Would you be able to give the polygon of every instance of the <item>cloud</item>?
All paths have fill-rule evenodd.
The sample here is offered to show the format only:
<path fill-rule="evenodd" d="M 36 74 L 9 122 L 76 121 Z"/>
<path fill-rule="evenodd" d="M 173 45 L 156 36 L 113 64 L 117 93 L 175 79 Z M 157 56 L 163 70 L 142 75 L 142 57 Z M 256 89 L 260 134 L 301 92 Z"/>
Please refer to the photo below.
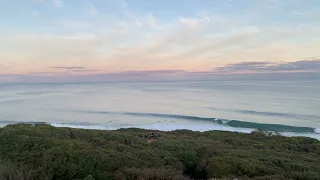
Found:
<path fill-rule="evenodd" d="M 16 34 L 6 37 L 1 41 L 6 44 L 0 56 L 1 59 L 16 59 L 17 63 L 21 59 L 37 64 L 38 68 L 32 67 L 32 69 L 24 68 L 24 71 L 45 71 L 46 67 L 79 65 L 89 68 L 96 68 L 101 67 L 115 71 L 140 70 L 147 69 L 151 70 L 162 69 L 181 69 L 191 71 L 205 71 L 225 64 L 242 61 L 270 61 L 274 62 L 279 61 L 294 61 L 300 59 L 301 57 L 320 56 L 319 52 L 317 48 L 320 44 L 316 38 L 309 40 L 301 41 L 298 43 L 289 41 L 294 37 L 304 38 L 303 36 L 320 32 L 315 27 L 297 28 L 292 29 L 269 27 L 245 26 L 218 33 L 210 33 L 211 26 L 215 24 L 214 20 L 210 20 L 209 24 L 202 26 L 188 26 L 184 25 L 179 22 L 162 30 L 151 32 L 144 27 L 139 27 L 134 24 L 127 24 L 126 27 L 120 27 L 109 25 L 114 28 L 98 33 L 89 33 L 64 35 L 48 34 Z M 154 16 L 156 26 L 166 26 L 159 22 Z M 149 21 L 141 21 L 141 23 L 146 23 Z M 88 27 L 87 32 L 92 28 Z M 94 27 L 94 23 L 89 25 Z M 63 24 L 69 24 L 67 21 Z"/>
<path fill-rule="evenodd" d="M 99 16 L 91 17 L 77 16 L 53 16 L 53 27 L 36 28 L 40 30 L 32 34 L 19 32 L 0 37 L 0 42 L 5 45 L 0 48 L 0 59 L 8 59 L 16 64 L 10 68 L 1 68 L 0 71 L 4 73 L 18 73 L 51 71 L 48 67 L 65 66 L 81 66 L 90 69 L 107 69 L 113 72 L 167 69 L 180 69 L 188 71 L 208 71 L 214 68 L 245 61 L 260 62 L 296 61 L 303 57 L 320 56 L 318 48 L 320 40 L 317 36 L 320 32 L 319 26 L 301 23 L 301 26 L 288 26 L 284 24 L 270 22 L 266 25 L 255 21 L 255 16 L 249 16 L 245 13 L 236 14 L 232 13 L 222 14 L 215 12 L 190 12 L 188 16 L 183 12 L 175 10 L 164 17 L 157 11 L 143 12 L 128 6 L 125 1 L 118 0 L 106 3 L 119 11 L 120 4 L 128 9 L 117 13 L 108 14 L 102 6 L 105 2 L 100 1 L 95 4 L 79 3 L 79 8 L 74 8 L 75 13 L 80 8 L 80 14 L 85 12 L 91 15 L 96 15 L 99 11 Z M 26 61 L 33 65 L 29 67 L 23 66 Z M 63 1 L 59 1 L 56 7 L 61 7 Z M 235 1 L 227 4 L 229 5 L 239 3 Z M 41 16 L 45 17 L 46 13 L 41 11 Z M 49 4 L 54 0 L 47 0 Z M 267 2 L 271 4 L 278 4 L 273 2 Z"/>
<path fill-rule="evenodd" d="M 243 53 L 245 49 L 250 54 L 264 50 L 263 48 L 268 47 L 269 44 L 274 44 L 293 35 L 297 34 L 301 30 L 285 30 L 273 28 L 267 28 L 251 27 L 239 28 L 231 32 L 215 35 L 208 35 L 204 33 L 206 29 L 200 26 L 193 26 L 193 28 L 188 28 L 180 27 L 165 35 L 152 38 L 142 46 L 137 46 L 130 48 L 125 48 L 113 59 L 120 59 L 136 57 L 138 59 L 143 59 L 151 61 L 158 61 L 163 63 L 165 59 L 167 64 L 169 60 L 181 61 L 180 67 L 185 68 L 182 64 L 189 60 L 206 60 L 207 54 L 212 60 L 210 61 L 214 62 L 214 59 L 219 59 L 229 56 L 229 51 L 233 55 Z M 231 60 L 232 58 L 227 58 Z"/>
<path fill-rule="evenodd" d="M 44 82 L 48 83 L 75 82 L 124 82 L 153 81 L 184 81 L 213 80 L 264 80 L 268 81 L 273 80 L 296 80 L 315 79 L 320 80 L 320 72 L 302 72 L 282 73 L 278 72 L 268 73 L 264 73 L 262 72 L 253 74 L 227 74 L 223 73 L 203 72 L 187 72 L 176 70 L 166 72 L 148 71 L 122 72 L 124 73 L 104 73 L 96 70 L 90 71 L 83 71 L 79 70 L 76 74 L 68 72 L 63 73 L 49 72 L 38 73 L 24 74 L 0 74 L 0 82 L 35 83 L 40 83 Z"/>
<path fill-rule="evenodd" d="M 80 70 L 85 69 L 85 67 L 79 66 L 72 66 L 68 67 L 50 67 L 50 68 L 55 69 L 59 69 L 74 70 Z"/>
<path fill-rule="evenodd" d="M 51 75 L 55 75 L 70 74 L 78 75 L 81 74 L 87 74 L 87 73 L 91 74 L 104 72 L 100 69 L 92 69 L 81 66 L 58 66 L 56 67 L 48 67 L 51 69 L 65 70 L 67 71 L 62 71 L 52 72 L 48 73 Z M 42 75 L 38 73 L 34 73 L 37 75 Z M 41 73 L 45 73 L 46 72 L 39 72 Z M 46 75 L 48 74 L 44 74 Z"/>
<path fill-rule="evenodd" d="M 126 71 L 118 73 L 116 74 L 118 75 L 132 77 L 132 76 L 139 77 L 155 76 L 168 75 L 183 74 L 187 72 L 183 70 L 155 70 L 153 71 Z"/>
<path fill-rule="evenodd" d="M 179 19 L 181 23 L 182 24 L 188 26 L 196 27 L 197 26 L 203 25 L 209 22 L 210 22 L 210 18 L 206 17 L 207 18 L 189 18 L 179 17 Z"/>
<path fill-rule="evenodd" d="M 235 72 L 270 72 L 320 72 L 320 60 L 299 60 L 301 61 L 291 62 L 274 63 L 272 62 L 242 62 L 240 63 L 230 64 L 226 66 L 215 68 L 214 72 L 220 73 L 227 72 L 237 73 Z"/>
<path fill-rule="evenodd" d="M 97 69 L 72 69 L 72 72 L 101 72 L 101 70 Z"/>
<path fill-rule="evenodd" d="M 161 24 L 158 23 L 157 20 L 152 13 L 149 13 L 143 16 L 138 15 L 130 13 L 131 12 L 127 12 L 125 13 L 128 19 L 129 20 L 123 21 L 118 22 L 118 24 L 121 24 L 121 28 L 133 28 L 137 27 L 141 29 L 145 28 L 152 29 L 162 29 Z"/>
<path fill-rule="evenodd" d="M 17 35 L 9 40 L 8 47 L 13 47 L 14 51 L 18 51 L 26 57 L 31 56 L 33 60 L 40 59 L 61 59 L 85 58 L 92 57 L 99 54 L 98 50 L 101 47 L 107 48 L 113 45 L 123 38 L 127 37 L 120 31 L 116 32 L 111 32 L 105 35 L 83 34 L 77 34 L 73 35 L 63 36 L 48 34 L 27 34 Z"/>
<path fill-rule="evenodd" d="M 86 30 L 91 28 L 92 27 L 92 23 L 86 21 L 72 20 L 60 19 L 62 20 L 59 20 L 55 22 L 57 25 L 62 27 L 63 28 L 67 28 L 73 30 Z"/>

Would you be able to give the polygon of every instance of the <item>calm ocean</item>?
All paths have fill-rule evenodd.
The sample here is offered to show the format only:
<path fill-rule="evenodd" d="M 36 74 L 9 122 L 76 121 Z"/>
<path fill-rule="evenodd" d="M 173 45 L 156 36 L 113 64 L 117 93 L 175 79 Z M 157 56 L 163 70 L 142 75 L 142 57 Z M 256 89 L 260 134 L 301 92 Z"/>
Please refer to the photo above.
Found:
<path fill-rule="evenodd" d="M 319 138 L 320 120 L 320 80 L 290 81 L 208 81 L 186 82 L 145 82 L 123 83 L 74 83 L 52 84 L 0 84 L 0 126 L 18 122 L 45 122 L 57 126 L 63 126 L 100 129 L 114 129 L 124 127 L 137 127 L 162 130 L 187 129 L 202 131 L 216 129 L 245 132 L 249 132 L 253 129 L 261 127 L 281 132 L 287 135 L 301 135 Z M 223 120 L 213 122 L 218 118 Z"/>

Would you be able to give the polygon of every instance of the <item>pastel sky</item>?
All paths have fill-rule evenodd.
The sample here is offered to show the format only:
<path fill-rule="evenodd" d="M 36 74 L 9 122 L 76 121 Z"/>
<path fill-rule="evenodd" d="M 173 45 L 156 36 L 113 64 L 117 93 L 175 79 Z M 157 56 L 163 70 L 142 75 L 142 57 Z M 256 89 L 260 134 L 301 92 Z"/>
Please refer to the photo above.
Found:
<path fill-rule="evenodd" d="M 320 71 L 320 0 L 161 0 L 157 1 L 149 0 L 0 0 L 0 81 L 10 81 L 21 75 L 53 76 L 66 74 L 75 76 L 129 72 L 207 72 L 236 73 L 240 68 L 241 72 L 258 72 L 262 69 L 273 71 Z M 288 69 L 286 65 L 302 66 Z"/>

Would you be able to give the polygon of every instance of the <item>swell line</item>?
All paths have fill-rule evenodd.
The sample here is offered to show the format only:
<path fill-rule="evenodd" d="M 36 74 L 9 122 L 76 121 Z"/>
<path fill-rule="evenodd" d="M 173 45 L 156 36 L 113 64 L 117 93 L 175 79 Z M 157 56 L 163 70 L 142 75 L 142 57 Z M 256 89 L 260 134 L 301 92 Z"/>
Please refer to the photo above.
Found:
<path fill-rule="evenodd" d="M 169 119 L 173 119 L 192 120 L 199 121 L 210 121 L 216 124 L 228 126 L 238 128 L 244 128 L 259 129 L 267 131 L 286 132 L 312 133 L 318 133 L 318 130 L 314 128 L 308 127 L 288 126 L 290 125 L 273 124 L 259 123 L 242 121 L 238 120 L 232 120 L 213 118 L 206 117 L 192 116 L 183 115 L 169 114 L 153 113 L 131 112 L 121 112 L 99 111 L 89 111 L 85 110 L 87 111 L 79 111 L 82 112 L 86 113 L 103 114 L 114 114 L 130 116 L 143 117 L 153 117 L 165 119 L 171 118 Z"/>
<path fill-rule="evenodd" d="M 235 112 L 238 113 L 252 115 L 268 116 L 277 117 L 289 118 L 296 119 L 320 119 L 320 116 L 313 115 L 309 115 L 293 113 L 283 113 L 275 112 L 259 111 L 249 110 L 231 109 L 225 109 L 219 108 L 207 107 L 207 108 L 219 111 Z"/>

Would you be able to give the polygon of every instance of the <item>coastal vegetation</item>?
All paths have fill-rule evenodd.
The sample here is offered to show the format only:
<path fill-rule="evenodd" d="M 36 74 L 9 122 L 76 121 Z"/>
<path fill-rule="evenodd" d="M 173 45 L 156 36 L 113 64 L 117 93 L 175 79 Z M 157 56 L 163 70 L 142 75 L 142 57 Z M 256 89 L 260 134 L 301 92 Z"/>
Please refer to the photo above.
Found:
<path fill-rule="evenodd" d="M 102 180 L 111 179 L 128 180 L 139 179 L 143 180 L 168 179 L 176 180 L 183 179 L 207 179 L 211 178 L 224 179 L 253 179 L 260 180 L 283 179 L 310 180 L 320 179 L 320 140 L 304 137 L 285 137 L 275 134 L 270 134 L 259 130 L 248 134 L 244 133 L 218 131 L 198 132 L 186 130 L 180 130 L 165 132 L 131 128 L 111 131 L 67 128 L 59 128 L 44 124 L 17 124 L 6 126 L 0 129 L 0 180 L 63 180 Z M 150 143 L 150 135 L 152 131 L 156 139 Z"/>

